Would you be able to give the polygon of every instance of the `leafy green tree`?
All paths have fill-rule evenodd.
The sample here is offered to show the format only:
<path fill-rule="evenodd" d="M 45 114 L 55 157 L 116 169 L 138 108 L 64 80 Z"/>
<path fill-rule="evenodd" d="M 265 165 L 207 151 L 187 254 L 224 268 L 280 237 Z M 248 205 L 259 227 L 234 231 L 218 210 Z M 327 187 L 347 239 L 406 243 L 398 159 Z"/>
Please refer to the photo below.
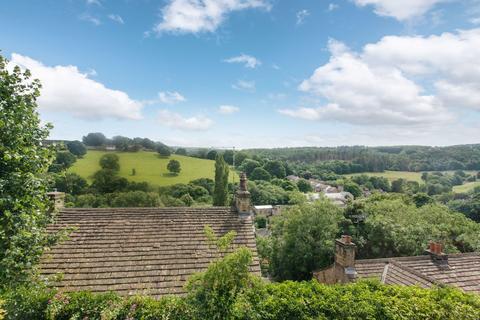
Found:
<path fill-rule="evenodd" d="M 362 190 L 359 185 L 352 181 L 346 181 L 344 185 L 344 189 L 345 191 L 350 193 L 356 198 L 361 197 L 363 193 Z"/>
<path fill-rule="evenodd" d="M 169 147 L 163 144 L 159 144 L 156 149 L 160 156 L 163 157 L 169 157 L 171 155 L 171 151 Z"/>
<path fill-rule="evenodd" d="M 234 151 L 232 150 L 225 150 L 223 153 L 223 157 L 225 161 L 228 165 L 233 165 L 234 153 Z"/>
<path fill-rule="evenodd" d="M 248 186 L 253 204 L 258 205 L 262 205 L 269 204 L 273 205 L 288 204 L 290 199 L 289 197 L 289 193 L 282 188 L 276 185 L 274 185 L 266 181 L 259 180 L 257 181 L 249 181 Z"/>
<path fill-rule="evenodd" d="M 187 154 L 187 150 L 184 148 L 177 148 L 175 152 L 175 154 L 180 155 L 186 156 Z"/>
<path fill-rule="evenodd" d="M 235 166 L 237 167 L 241 165 L 248 157 L 248 155 L 244 152 L 239 151 L 241 152 L 235 152 Z"/>
<path fill-rule="evenodd" d="M 429 204 L 433 203 L 434 201 L 432 197 L 425 193 L 417 193 L 413 195 L 412 198 L 416 206 L 419 207 Z"/>
<path fill-rule="evenodd" d="M 134 142 L 130 138 L 122 136 L 115 136 L 112 138 L 112 142 L 116 149 L 116 150 L 121 151 L 128 151 L 131 145 L 132 147 L 133 143 Z"/>
<path fill-rule="evenodd" d="M 285 178 L 286 174 L 286 171 L 284 165 L 279 161 L 275 160 L 273 161 L 269 161 L 264 164 L 263 168 L 273 177 L 282 178 L 280 179 Z"/>
<path fill-rule="evenodd" d="M 68 151 L 60 151 L 56 153 L 56 158 L 51 168 L 55 168 L 54 170 L 50 169 L 50 171 L 56 172 L 70 168 L 76 161 L 77 159 L 74 154 Z"/>
<path fill-rule="evenodd" d="M 171 159 L 167 165 L 167 169 L 173 174 L 177 175 L 179 174 L 181 170 L 181 166 L 179 161 L 175 160 Z"/>
<path fill-rule="evenodd" d="M 88 133 L 86 137 L 85 135 L 82 139 L 83 143 L 88 146 L 92 146 L 97 147 L 105 145 L 107 143 L 107 139 L 103 133 L 102 133 L 96 132 L 98 133 Z"/>
<path fill-rule="evenodd" d="M 261 163 L 258 161 L 251 159 L 245 159 L 240 167 L 240 170 L 246 173 L 247 177 L 250 177 L 255 168 L 260 167 L 261 167 Z"/>
<path fill-rule="evenodd" d="M 215 160 L 217 156 L 217 151 L 215 150 L 211 150 L 206 154 L 206 158 L 210 160 Z"/>
<path fill-rule="evenodd" d="M 233 319 L 233 308 L 239 296 L 258 282 L 249 272 L 249 267 L 252 261 L 252 254 L 249 249 L 242 247 L 230 253 L 226 254 L 223 258 L 213 261 L 209 266 L 206 271 L 195 275 L 190 278 L 187 284 L 188 295 L 187 299 L 194 307 L 194 319 Z M 207 226 L 205 232 L 212 247 L 216 247 L 219 253 L 222 254 L 230 247 L 237 233 L 231 231 L 219 238 L 216 237 L 212 229 Z"/>
<path fill-rule="evenodd" d="M 217 154 L 215 165 L 215 183 L 213 197 L 213 206 L 224 206 L 228 204 L 228 186 L 229 168 L 222 155 Z"/>
<path fill-rule="evenodd" d="M 308 181 L 304 179 L 301 179 L 297 181 L 297 184 L 298 190 L 304 193 L 307 193 L 313 191 L 313 189 L 309 181 Z"/>
<path fill-rule="evenodd" d="M 124 191 L 128 188 L 128 180 L 117 175 L 117 171 L 109 169 L 103 169 L 96 172 L 93 176 L 93 180 L 92 187 L 100 193 L 111 193 L 115 192 Z"/>
<path fill-rule="evenodd" d="M 85 146 L 82 142 L 78 141 L 70 141 L 66 143 L 66 146 L 68 150 L 69 151 L 76 156 L 80 158 L 80 157 L 84 156 L 87 152 L 87 150 Z"/>
<path fill-rule="evenodd" d="M 85 192 L 88 186 L 87 181 L 76 173 L 67 172 L 65 173 L 59 173 L 54 176 L 54 187 L 59 191 L 67 193 L 73 195 L 77 195 L 81 194 Z"/>
<path fill-rule="evenodd" d="M 274 218 L 272 222 L 272 251 L 270 270 L 275 279 L 280 280 L 304 280 L 311 279 L 313 271 L 319 268 L 325 267 L 331 264 L 333 256 L 334 240 L 339 232 L 339 225 L 343 219 L 342 211 L 336 206 L 329 201 L 321 201 L 310 203 L 306 203 L 288 208 L 281 215 Z"/>
<path fill-rule="evenodd" d="M 100 159 L 99 163 L 101 168 L 107 170 L 109 170 L 117 172 L 120 170 L 119 158 L 117 154 L 112 153 L 108 153 L 103 155 Z"/>
<path fill-rule="evenodd" d="M 401 179 L 397 179 L 393 181 L 392 180 L 391 187 L 391 191 L 397 193 L 403 193 L 405 190 L 406 181 L 407 180 L 399 178 Z"/>
<path fill-rule="evenodd" d="M 195 186 L 199 186 L 205 188 L 208 192 L 208 194 L 212 195 L 214 190 L 215 183 L 212 179 L 206 178 L 200 178 L 198 179 L 197 179 L 190 181 L 190 185 L 191 184 Z"/>
<path fill-rule="evenodd" d="M 51 220 L 51 216 L 48 212 L 50 207 L 47 195 L 48 182 L 43 178 L 51 162 L 54 154 L 52 149 L 45 146 L 42 141 L 47 139 L 51 125 L 42 126 L 36 108 L 41 86 L 39 81 L 30 79 L 31 75 L 28 70 L 23 72 L 16 65 L 11 72 L 6 66 L 7 61 L 0 55 L 0 288 L 7 285 L 11 286 L 24 281 L 31 274 L 32 268 L 38 261 L 45 247 L 49 245 L 52 239 L 47 234 L 44 228 Z"/>
<path fill-rule="evenodd" d="M 269 172 L 268 172 L 264 169 L 261 167 L 256 167 L 250 175 L 250 179 L 255 181 L 257 180 L 261 180 L 268 181 L 272 178 Z"/>

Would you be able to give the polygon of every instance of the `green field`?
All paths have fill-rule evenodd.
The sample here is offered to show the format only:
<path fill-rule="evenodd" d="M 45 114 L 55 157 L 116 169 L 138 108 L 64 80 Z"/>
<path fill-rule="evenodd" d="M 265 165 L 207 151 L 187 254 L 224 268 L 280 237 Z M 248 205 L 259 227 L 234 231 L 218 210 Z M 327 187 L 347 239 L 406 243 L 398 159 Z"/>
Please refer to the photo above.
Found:
<path fill-rule="evenodd" d="M 184 156 L 172 155 L 168 158 L 162 158 L 155 152 L 138 151 L 140 152 L 114 152 L 120 157 L 120 176 L 124 177 L 131 181 L 140 182 L 147 182 L 156 186 L 165 186 L 180 183 L 187 183 L 192 180 L 200 178 L 214 178 L 214 161 L 210 160 L 200 159 Z M 104 151 L 89 150 L 83 158 L 78 160 L 69 170 L 91 181 L 94 173 L 100 169 L 99 162 L 101 156 L 108 152 Z M 178 160 L 181 164 L 181 173 L 177 176 L 171 176 L 167 169 L 167 163 L 172 159 Z M 238 175 L 231 170 L 230 182 L 235 176 L 235 181 L 238 181 Z M 136 176 L 131 176 L 132 168 L 136 168 Z"/>
<path fill-rule="evenodd" d="M 388 179 L 390 182 L 397 179 L 402 178 L 411 181 L 416 181 L 420 183 L 422 182 L 421 177 L 421 172 L 396 171 L 395 171 L 386 171 L 382 172 L 364 173 L 349 174 L 345 176 L 355 176 L 364 174 L 370 176 L 384 177 Z"/>
<path fill-rule="evenodd" d="M 453 187 L 453 191 L 457 193 L 465 193 L 470 191 L 474 189 L 475 187 L 480 186 L 480 181 L 475 181 L 477 182 L 469 182 L 459 186 L 455 186 Z"/>

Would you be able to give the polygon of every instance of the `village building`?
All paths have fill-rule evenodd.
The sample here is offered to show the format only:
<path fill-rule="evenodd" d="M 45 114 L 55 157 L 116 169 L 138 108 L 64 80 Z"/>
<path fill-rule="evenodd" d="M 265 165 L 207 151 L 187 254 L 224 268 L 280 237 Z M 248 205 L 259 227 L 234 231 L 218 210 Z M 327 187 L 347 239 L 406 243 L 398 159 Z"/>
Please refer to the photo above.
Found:
<path fill-rule="evenodd" d="M 351 240 L 351 236 L 343 236 L 335 241 L 335 261 L 333 265 L 325 269 L 314 272 L 314 278 L 320 282 L 328 284 L 341 283 L 347 283 L 362 278 L 366 279 L 371 278 L 380 280 L 383 284 L 406 285 L 415 285 L 425 288 L 436 286 L 452 286 L 468 292 L 480 293 L 480 252 L 468 253 L 446 254 L 442 251 L 442 244 L 431 242 L 424 255 L 418 256 L 397 257 L 376 259 L 355 259 L 355 252 L 356 246 Z"/>
<path fill-rule="evenodd" d="M 60 274 L 59 280 L 53 283 L 63 292 L 85 290 L 96 292 L 114 291 L 122 295 L 142 294 L 157 297 L 169 294 L 183 294 L 187 279 L 196 272 L 204 271 L 212 260 L 221 257 L 221 253 L 207 241 L 204 231 L 205 226 L 210 226 L 218 236 L 233 230 L 237 234 L 233 242 L 233 249 L 243 246 L 252 250 L 254 258 L 249 271 L 260 276 L 260 268 L 257 255 L 250 197 L 247 187 L 245 175 L 242 175 L 234 207 L 184 208 L 175 207 L 153 208 L 65 208 L 60 210 L 55 223 L 48 227 L 51 232 L 70 227 L 75 228 L 67 240 L 56 245 L 42 256 L 40 266 L 40 274 L 47 279 Z M 50 196 L 55 200 L 59 193 Z"/>

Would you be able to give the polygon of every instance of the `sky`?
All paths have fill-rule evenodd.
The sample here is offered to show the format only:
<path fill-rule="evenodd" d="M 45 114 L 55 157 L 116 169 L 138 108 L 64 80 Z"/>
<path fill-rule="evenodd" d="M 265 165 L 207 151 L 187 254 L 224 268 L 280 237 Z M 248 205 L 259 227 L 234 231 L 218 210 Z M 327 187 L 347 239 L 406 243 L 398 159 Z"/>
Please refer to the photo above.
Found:
<path fill-rule="evenodd" d="M 79 140 L 89 132 L 102 132 L 107 136 L 147 137 L 174 146 L 232 148 L 361 145 L 444 145 L 480 143 L 480 0 L 346 0 L 342 1 L 298 0 L 0 0 L 0 53 L 10 61 L 9 66 L 17 65 L 32 72 L 43 83 L 42 94 L 38 101 L 41 120 L 53 124 L 51 139 Z"/>

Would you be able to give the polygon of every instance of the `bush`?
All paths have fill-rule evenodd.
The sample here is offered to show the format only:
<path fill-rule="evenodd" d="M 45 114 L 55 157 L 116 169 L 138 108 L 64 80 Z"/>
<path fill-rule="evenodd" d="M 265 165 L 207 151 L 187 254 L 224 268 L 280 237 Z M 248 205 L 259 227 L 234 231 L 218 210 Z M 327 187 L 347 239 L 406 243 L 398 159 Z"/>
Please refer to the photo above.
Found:
<path fill-rule="evenodd" d="M 66 145 L 67 149 L 73 154 L 78 157 L 81 157 L 86 154 L 87 150 L 85 146 L 82 142 L 78 141 L 69 141 L 71 142 L 67 142 Z"/>
<path fill-rule="evenodd" d="M 167 165 L 167 169 L 173 174 L 177 175 L 179 174 L 181 170 L 181 166 L 179 161 L 175 160 L 170 160 L 168 164 Z"/>
<path fill-rule="evenodd" d="M 56 292 L 55 290 L 46 288 L 46 287 L 38 285 L 39 286 L 24 286 L 12 288 L 0 294 L 0 298 L 4 300 L 4 308 L 6 313 L 5 320 L 42 319 L 46 319 L 46 310 L 51 299 L 52 299 Z"/>
<path fill-rule="evenodd" d="M 156 149 L 160 156 L 163 157 L 169 157 L 171 155 L 171 151 L 169 147 L 163 144 L 159 144 Z"/>
<path fill-rule="evenodd" d="M 267 218 L 265 216 L 261 215 L 257 215 L 255 218 L 255 224 L 257 228 L 266 228 L 267 224 Z"/>
<path fill-rule="evenodd" d="M 309 181 L 308 181 L 304 179 L 299 179 L 297 183 L 298 190 L 304 193 L 307 193 L 313 191 L 313 189 Z"/>

